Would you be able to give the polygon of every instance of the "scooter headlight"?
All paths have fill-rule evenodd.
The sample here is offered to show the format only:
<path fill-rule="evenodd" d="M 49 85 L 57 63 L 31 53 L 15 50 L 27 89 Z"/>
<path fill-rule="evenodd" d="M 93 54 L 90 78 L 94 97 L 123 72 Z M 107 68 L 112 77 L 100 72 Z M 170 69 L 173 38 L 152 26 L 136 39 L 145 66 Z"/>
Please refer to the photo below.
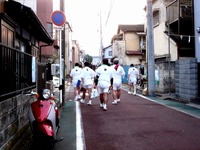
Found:
<path fill-rule="evenodd" d="M 42 94 L 44 99 L 49 99 L 51 94 L 49 89 L 44 89 Z"/>

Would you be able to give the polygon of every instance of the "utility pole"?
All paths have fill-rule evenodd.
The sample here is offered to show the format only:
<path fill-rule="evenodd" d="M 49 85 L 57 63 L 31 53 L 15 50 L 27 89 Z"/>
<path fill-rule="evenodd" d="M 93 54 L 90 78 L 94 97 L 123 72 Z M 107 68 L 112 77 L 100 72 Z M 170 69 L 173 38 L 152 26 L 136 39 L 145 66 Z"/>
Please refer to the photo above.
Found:
<path fill-rule="evenodd" d="M 198 75 L 198 95 L 200 98 L 200 19 L 199 21 L 200 10 L 198 6 L 200 5 L 200 1 L 198 0 L 194 0 L 194 31 L 195 35 L 194 33 L 195 37 L 195 56 L 197 59 Z"/>
<path fill-rule="evenodd" d="M 102 22 L 101 9 L 100 11 L 100 15 L 99 13 L 100 17 L 100 32 L 99 30 L 100 34 L 100 55 L 102 58 L 103 60 L 103 43 L 102 39 L 103 41 L 102 32 Z"/>
<path fill-rule="evenodd" d="M 148 75 L 147 73 L 148 79 L 148 95 L 151 96 L 155 96 L 155 64 L 154 59 L 155 61 L 154 56 L 154 42 L 153 25 L 153 17 L 152 4 L 152 0 L 147 0 L 147 47 L 148 57 L 147 55 L 148 59 Z"/>
<path fill-rule="evenodd" d="M 170 43 L 170 12 L 169 7 L 167 7 L 167 11 L 166 14 L 167 12 L 167 17 L 168 31 L 168 56 L 169 54 L 168 59 L 168 64 L 169 78 L 168 80 L 169 84 L 168 86 L 169 90 L 169 95 L 171 95 L 171 58 Z"/>

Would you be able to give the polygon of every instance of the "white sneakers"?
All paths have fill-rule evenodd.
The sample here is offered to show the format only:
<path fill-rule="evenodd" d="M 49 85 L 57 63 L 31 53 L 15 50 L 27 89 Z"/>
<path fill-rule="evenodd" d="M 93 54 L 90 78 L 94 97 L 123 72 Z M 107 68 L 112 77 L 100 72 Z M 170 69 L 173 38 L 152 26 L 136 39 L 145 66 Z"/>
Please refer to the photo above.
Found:
<path fill-rule="evenodd" d="M 103 110 L 106 111 L 107 111 L 107 105 L 105 104 L 103 104 Z"/>
<path fill-rule="evenodd" d="M 87 105 L 91 106 L 92 104 L 92 100 L 89 100 L 87 104 Z M 86 102 L 84 101 L 86 100 L 82 99 L 79 101 L 83 104 Z"/>
<path fill-rule="evenodd" d="M 136 93 L 137 92 L 134 92 L 128 91 L 128 94 L 133 94 L 135 97 Z"/>
<path fill-rule="evenodd" d="M 88 103 L 86 104 L 90 106 L 92 105 L 92 101 L 90 99 Z"/>
<path fill-rule="evenodd" d="M 103 108 L 103 104 L 101 103 L 100 102 L 100 107 Z"/>
<path fill-rule="evenodd" d="M 80 97 L 82 96 L 78 95 L 76 96 L 75 96 L 74 100 L 76 101 L 82 98 Z"/>
<path fill-rule="evenodd" d="M 115 100 L 111 103 L 114 105 L 115 105 L 120 102 L 120 99 L 116 99 L 118 100 Z"/>
<path fill-rule="evenodd" d="M 107 105 L 103 103 L 100 103 L 100 107 L 105 111 L 107 111 Z"/>
<path fill-rule="evenodd" d="M 82 99 L 79 101 L 83 104 L 86 102 L 84 101 L 86 100 Z"/>
<path fill-rule="evenodd" d="M 118 104 L 117 103 L 117 100 L 115 100 L 111 103 L 114 105 Z"/>

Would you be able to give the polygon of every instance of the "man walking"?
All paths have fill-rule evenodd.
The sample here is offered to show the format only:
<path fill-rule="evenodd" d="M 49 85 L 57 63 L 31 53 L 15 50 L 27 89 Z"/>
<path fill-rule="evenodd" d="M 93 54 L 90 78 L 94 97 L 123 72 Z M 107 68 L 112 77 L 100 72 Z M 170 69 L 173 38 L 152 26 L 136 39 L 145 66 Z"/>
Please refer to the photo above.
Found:
<path fill-rule="evenodd" d="M 85 62 L 84 64 L 84 68 L 82 69 L 81 76 L 82 85 L 83 89 L 83 93 L 82 98 L 80 102 L 83 103 L 85 103 L 86 93 L 87 90 L 88 92 L 88 98 L 89 96 L 88 100 L 89 99 L 87 104 L 90 105 L 92 105 L 91 95 L 94 82 L 95 75 L 95 71 L 90 68 L 89 65 L 90 65 L 89 62 Z"/>
<path fill-rule="evenodd" d="M 75 63 L 75 67 L 71 70 L 70 75 L 70 77 L 71 81 L 70 81 L 72 84 L 74 88 L 74 98 L 75 96 L 74 100 L 77 100 L 81 98 L 80 95 L 80 88 L 81 80 L 80 76 L 82 68 L 79 67 L 79 63 L 77 63 L 79 62 Z"/>
<path fill-rule="evenodd" d="M 123 67 L 119 65 L 119 61 L 118 58 L 116 58 L 113 60 L 113 64 L 115 64 L 111 66 L 113 77 L 113 85 L 112 92 L 113 90 L 112 94 L 114 102 L 113 100 L 112 104 L 114 104 L 115 105 L 120 102 L 121 91 L 122 83 L 122 79 L 125 75 L 125 72 L 123 68 L 121 68 Z"/>
<path fill-rule="evenodd" d="M 136 88 L 137 78 L 139 77 L 139 73 L 138 69 L 134 67 L 134 64 L 131 64 L 129 69 L 128 72 L 128 79 L 129 89 L 128 94 L 131 94 L 136 95 Z M 133 88 L 133 92 L 131 92 L 131 88 Z"/>
<path fill-rule="evenodd" d="M 96 74 L 98 78 L 98 84 L 97 84 L 99 95 L 100 93 L 100 107 L 102 107 L 105 111 L 107 110 L 108 96 L 109 89 L 111 85 L 112 74 L 111 68 L 108 65 L 108 59 L 106 59 L 104 58 L 102 63 L 104 63 L 101 66 L 96 69 Z"/>

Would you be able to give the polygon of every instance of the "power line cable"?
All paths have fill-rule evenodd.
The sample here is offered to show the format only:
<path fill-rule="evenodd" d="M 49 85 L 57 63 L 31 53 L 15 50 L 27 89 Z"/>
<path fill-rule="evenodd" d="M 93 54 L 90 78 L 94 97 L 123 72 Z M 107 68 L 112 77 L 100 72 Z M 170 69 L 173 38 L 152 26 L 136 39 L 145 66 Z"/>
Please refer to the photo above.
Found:
<path fill-rule="evenodd" d="M 106 26 L 108 22 L 110 15 L 112 11 L 113 5 L 115 0 L 111 0 L 109 11 L 107 17 L 105 25 Z"/>
<path fill-rule="evenodd" d="M 72 21 L 70 13 L 68 6 L 67 4 L 66 8 L 69 18 L 68 24 L 69 23 L 71 27 L 72 29 Z M 70 22 L 71 22 L 71 23 L 70 24 Z"/>

